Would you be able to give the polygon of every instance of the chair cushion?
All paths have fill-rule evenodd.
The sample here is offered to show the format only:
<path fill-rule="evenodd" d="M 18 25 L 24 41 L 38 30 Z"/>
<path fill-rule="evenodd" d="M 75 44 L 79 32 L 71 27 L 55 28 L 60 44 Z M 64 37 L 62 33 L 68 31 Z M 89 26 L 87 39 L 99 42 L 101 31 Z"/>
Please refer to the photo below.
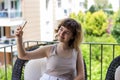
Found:
<path fill-rule="evenodd" d="M 120 66 L 118 66 L 115 72 L 115 80 L 120 80 Z"/>
<path fill-rule="evenodd" d="M 41 76 L 42 76 L 46 69 L 46 58 L 42 58 L 40 59 L 36 59 L 28 61 L 28 63 L 26 63 L 24 71 L 24 80 L 39 80 Z"/>

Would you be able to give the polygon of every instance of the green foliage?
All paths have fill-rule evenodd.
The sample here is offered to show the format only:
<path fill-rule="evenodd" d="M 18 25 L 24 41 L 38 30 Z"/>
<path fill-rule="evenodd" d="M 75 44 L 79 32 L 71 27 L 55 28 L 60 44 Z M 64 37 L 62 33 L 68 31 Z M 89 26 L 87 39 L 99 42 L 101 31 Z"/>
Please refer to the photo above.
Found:
<path fill-rule="evenodd" d="M 7 80 L 11 80 L 12 71 L 12 67 L 9 65 L 7 65 L 7 77 L 5 75 L 5 66 L 1 66 L 0 69 L 0 80 L 6 80 L 6 77 L 7 79 Z"/>
<path fill-rule="evenodd" d="M 94 5 L 93 5 L 89 8 L 89 12 L 93 13 L 96 12 L 96 9 Z"/>
<path fill-rule="evenodd" d="M 91 59 L 91 80 L 101 80 L 100 78 L 101 74 L 101 59 L 102 61 L 102 80 L 106 80 L 105 79 L 107 70 L 111 61 L 112 61 L 113 56 L 112 51 L 113 53 L 113 46 L 111 45 L 112 46 L 108 45 L 104 45 L 103 48 L 102 57 L 101 54 L 101 45 L 97 45 L 98 42 L 98 44 L 101 43 L 105 44 L 108 43 L 116 43 L 116 42 L 112 35 L 104 34 L 106 35 L 101 36 L 103 37 L 88 36 L 87 35 L 86 39 L 88 42 L 96 43 L 93 45 L 91 45 L 91 58 L 90 55 L 90 50 L 89 52 L 90 48 L 90 45 L 86 44 L 81 45 L 81 48 L 83 56 L 86 62 L 87 68 L 88 80 L 90 80 L 89 77 L 90 79 L 90 70 L 89 72 L 90 68 L 90 57 Z M 120 46 L 116 46 L 115 49 L 115 57 L 119 55 L 120 51 L 119 48 L 120 50 Z"/>
<path fill-rule="evenodd" d="M 104 43 L 116 43 L 116 41 L 114 37 L 110 34 L 105 34 L 101 37 L 89 36 L 86 35 L 85 38 L 85 42 L 91 42 Z"/>
<path fill-rule="evenodd" d="M 120 43 L 120 11 L 118 11 L 115 17 L 115 20 L 112 32 L 112 34 L 118 43 Z"/>
<path fill-rule="evenodd" d="M 24 66 L 22 70 L 21 80 L 24 80 Z"/>
<path fill-rule="evenodd" d="M 90 14 L 87 15 L 86 13 L 86 22 L 84 26 L 85 28 L 86 34 L 88 35 L 101 36 L 105 33 L 106 33 L 106 30 L 108 26 L 107 25 L 107 15 L 106 15 L 102 10 L 98 11 L 90 15 Z"/>
<path fill-rule="evenodd" d="M 7 77 L 5 76 L 5 66 L 3 65 L 3 66 L 0 66 L 0 80 L 11 80 L 12 77 L 12 66 L 11 65 L 7 65 Z M 24 67 L 22 71 L 21 80 L 24 80 Z M 7 78 L 7 79 L 6 79 Z"/>
<path fill-rule="evenodd" d="M 108 26 L 107 19 L 107 14 L 106 14 L 101 10 L 93 13 L 89 12 L 85 13 L 87 14 L 81 12 L 81 10 L 78 14 L 72 13 L 70 16 L 70 17 L 75 19 L 79 22 L 81 23 L 81 24 L 84 28 L 85 34 L 88 35 L 101 36 L 106 33 L 106 30 Z"/>
<path fill-rule="evenodd" d="M 72 18 L 77 19 L 77 17 L 75 13 L 71 13 L 69 16 Z"/>
<path fill-rule="evenodd" d="M 80 10 L 78 14 L 72 13 L 71 12 L 70 17 L 76 20 L 80 23 L 82 23 L 80 24 L 84 23 L 84 20 L 85 14 L 81 11 Z"/>

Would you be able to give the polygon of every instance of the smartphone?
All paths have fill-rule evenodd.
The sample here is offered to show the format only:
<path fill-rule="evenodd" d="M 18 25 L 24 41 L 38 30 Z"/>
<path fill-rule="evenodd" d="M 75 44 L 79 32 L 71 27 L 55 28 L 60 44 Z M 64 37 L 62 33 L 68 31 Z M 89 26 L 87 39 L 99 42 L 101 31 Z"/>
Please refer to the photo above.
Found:
<path fill-rule="evenodd" d="M 22 25 L 22 31 L 25 26 L 27 22 L 28 21 L 24 21 Z"/>

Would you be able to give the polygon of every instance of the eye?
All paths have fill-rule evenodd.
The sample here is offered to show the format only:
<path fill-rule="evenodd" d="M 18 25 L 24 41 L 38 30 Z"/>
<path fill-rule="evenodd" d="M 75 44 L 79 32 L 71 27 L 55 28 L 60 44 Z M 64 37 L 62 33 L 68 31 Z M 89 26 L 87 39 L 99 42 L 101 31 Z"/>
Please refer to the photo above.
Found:
<path fill-rule="evenodd" d="M 71 32 L 67 31 L 65 33 L 69 35 Z"/>
<path fill-rule="evenodd" d="M 63 31 L 63 29 L 61 28 L 58 30 Z"/>

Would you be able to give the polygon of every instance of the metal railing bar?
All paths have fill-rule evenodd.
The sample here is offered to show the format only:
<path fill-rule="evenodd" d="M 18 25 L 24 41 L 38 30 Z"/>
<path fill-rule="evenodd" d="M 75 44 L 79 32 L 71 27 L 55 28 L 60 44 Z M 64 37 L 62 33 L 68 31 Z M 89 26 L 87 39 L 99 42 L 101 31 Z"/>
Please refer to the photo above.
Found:
<path fill-rule="evenodd" d="M 113 60 L 115 56 L 115 45 L 113 45 Z"/>
<path fill-rule="evenodd" d="M 11 52 L 12 56 L 11 54 L 12 64 L 12 69 L 13 67 L 13 46 L 11 44 Z"/>
<path fill-rule="evenodd" d="M 15 44 L 11 45 L 7 45 L 2 47 L 0 47 L 0 49 L 3 49 L 9 47 L 17 45 Z"/>
<path fill-rule="evenodd" d="M 120 44 L 116 43 L 99 43 L 89 42 L 85 42 L 81 44 L 87 44 L 98 45 L 102 45 L 100 44 L 107 45 L 120 45 Z"/>
<path fill-rule="evenodd" d="M 90 72 L 89 75 L 90 73 L 90 80 L 91 80 L 91 58 L 92 52 L 91 48 L 92 50 L 92 45 L 90 44 L 89 48 L 90 46 L 90 70 L 89 68 Z"/>
<path fill-rule="evenodd" d="M 4 57 L 5 69 L 5 80 L 7 80 L 7 69 L 6 58 L 6 48 L 4 48 Z"/>
<path fill-rule="evenodd" d="M 103 62 L 104 58 L 103 60 L 104 54 L 103 56 L 104 48 L 105 45 L 113 47 L 112 48 L 112 52 L 111 50 L 112 54 L 111 52 L 112 55 L 111 55 L 113 59 L 114 59 L 116 51 L 115 47 L 116 49 L 116 46 L 120 46 L 120 44 L 114 43 L 100 43 L 88 42 L 84 42 L 86 43 L 81 43 L 86 45 L 90 47 L 88 47 L 89 55 L 89 60 L 88 65 L 89 69 L 88 67 L 89 73 L 89 80 L 92 80 L 92 73 L 93 75 L 92 70 L 92 55 L 93 53 L 92 48 L 95 46 L 93 45 L 97 46 L 95 45 L 100 46 L 100 51 L 99 49 L 101 57 L 101 59 L 100 63 L 101 61 L 100 65 L 101 69 L 100 67 L 101 71 L 100 78 L 102 80 L 103 78 L 103 72 L 104 74 L 103 69 L 104 69 L 103 66 Z M 0 50 L 1 48 L 4 52 L 4 56 L 5 70 L 5 80 L 7 80 L 7 60 L 6 62 L 7 57 L 6 59 L 7 52 L 6 52 L 8 47 L 10 47 L 9 50 L 10 48 L 10 52 L 12 55 L 11 54 L 12 62 L 12 69 L 13 67 L 13 60 L 14 54 L 13 56 L 14 50 L 14 46 L 16 46 L 16 44 L 11 44 L 13 45 L 7 45 L 3 47 L 0 47 Z M 46 41 L 26 41 L 22 44 L 26 45 L 24 46 L 28 48 L 31 47 L 31 43 L 33 43 L 33 47 L 36 46 L 38 46 L 50 44 L 57 43 L 57 41 L 48 41 L 50 42 Z"/>
<path fill-rule="evenodd" d="M 103 57 L 103 44 L 101 44 L 101 80 L 102 80 L 102 69 L 103 59 L 102 61 Z"/>

